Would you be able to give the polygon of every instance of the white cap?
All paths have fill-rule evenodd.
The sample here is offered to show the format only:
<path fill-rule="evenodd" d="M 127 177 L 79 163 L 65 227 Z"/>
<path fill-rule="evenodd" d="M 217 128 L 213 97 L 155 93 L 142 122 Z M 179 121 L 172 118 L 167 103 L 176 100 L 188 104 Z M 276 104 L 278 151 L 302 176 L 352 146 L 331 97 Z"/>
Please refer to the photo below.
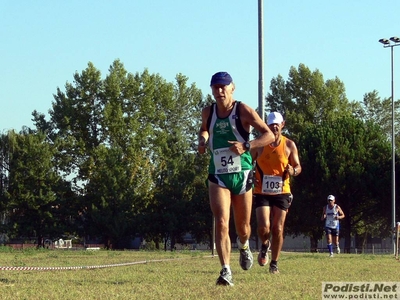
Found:
<path fill-rule="evenodd" d="M 333 195 L 329 195 L 327 198 L 327 200 L 335 200 L 335 197 Z"/>
<path fill-rule="evenodd" d="M 281 114 L 278 112 L 272 112 L 268 115 L 267 120 L 267 125 L 276 124 L 281 124 L 283 122 L 283 118 Z"/>

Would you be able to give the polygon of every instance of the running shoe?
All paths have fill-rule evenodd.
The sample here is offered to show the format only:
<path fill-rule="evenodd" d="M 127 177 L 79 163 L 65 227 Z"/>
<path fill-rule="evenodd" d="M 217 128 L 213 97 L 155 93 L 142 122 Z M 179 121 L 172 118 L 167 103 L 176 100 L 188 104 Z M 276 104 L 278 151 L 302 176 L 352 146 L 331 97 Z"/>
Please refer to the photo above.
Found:
<path fill-rule="evenodd" d="M 272 274 L 279 274 L 279 271 L 277 265 L 270 265 L 269 272 Z"/>
<path fill-rule="evenodd" d="M 232 278 L 232 274 L 225 268 L 223 268 L 220 273 L 220 275 L 217 280 L 216 283 L 216 285 L 229 286 L 233 286 L 234 284 Z"/>
<path fill-rule="evenodd" d="M 340 250 L 339 245 L 336 249 L 336 254 L 340 254 Z"/>
<path fill-rule="evenodd" d="M 333 257 L 333 252 L 330 252 L 330 253 L 329 257 Z"/>
<path fill-rule="evenodd" d="M 268 248 L 266 244 L 262 244 L 261 250 L 260 251 L 258 255 L 258 262 L 260 266 L 265 266 L 269 261 L 269 252 L 268 254 L 270 247 L 270 243 L 268 240 Z"/>
<path fill-rule="evenodd" d="M 239 259 L 239 263 L 242 269 L 244 270 L 248 270 L 252 267 L 253 263 L 253 256 L 249 246 L 248 245 L 246 249 L 240 249 Z"/>

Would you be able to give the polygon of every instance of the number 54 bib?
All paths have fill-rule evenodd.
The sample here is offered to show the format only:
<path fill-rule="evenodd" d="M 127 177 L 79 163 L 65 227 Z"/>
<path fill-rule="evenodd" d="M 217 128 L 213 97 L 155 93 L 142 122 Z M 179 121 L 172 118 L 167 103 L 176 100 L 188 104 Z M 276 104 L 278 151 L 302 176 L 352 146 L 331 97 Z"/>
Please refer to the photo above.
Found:
<path fill-rule="evenodd" d="M 222 148 L 214 150 L 213 155 L 214 164 L 215 168 L 215 174 L 224 174 L 240 172 L 242 170 L 241 165 L 241 159 L 240 155 L 236 154 L 228 149 L 230 148 L 228 147 L 226 148 Z"/>

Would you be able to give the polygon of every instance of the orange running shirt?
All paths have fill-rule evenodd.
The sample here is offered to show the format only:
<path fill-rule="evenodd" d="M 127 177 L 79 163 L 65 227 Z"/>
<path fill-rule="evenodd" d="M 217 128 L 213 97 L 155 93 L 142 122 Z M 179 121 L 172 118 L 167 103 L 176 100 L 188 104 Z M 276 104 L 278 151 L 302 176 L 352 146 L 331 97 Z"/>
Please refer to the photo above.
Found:
<path fill-rule="evenodd" d="M 256 194 L 267 194 L 271 195 L 291 193 L 290 186 L 290 176 L 286 175 L 286 171 L 284 176 L 285 167 L 288 165 L 288 158 L 286 154 L 286 137 L 282 136 L 280 143 L 277 147 L 273 147 L 270 145 L 265 146 L 261 154 L 257 157 L 256 164 L 256 172 L 255 174 L 256 182 L 253 193 Z"/>

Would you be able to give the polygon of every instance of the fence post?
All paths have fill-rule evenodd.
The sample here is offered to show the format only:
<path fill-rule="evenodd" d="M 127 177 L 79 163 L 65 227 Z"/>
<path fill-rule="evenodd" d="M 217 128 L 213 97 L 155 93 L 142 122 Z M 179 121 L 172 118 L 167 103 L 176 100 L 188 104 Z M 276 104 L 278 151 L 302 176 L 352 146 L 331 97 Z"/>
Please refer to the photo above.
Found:
<path fill-rule="evenodd" d="M 399 240 L 400 236 L 399 238 L 400 232 L 400 222 L 397 222 L 396 225 L 396 242 L 395 240 L 396 246 L 396 250 L 395 257 L 398 261 L 399 257 Z"/>
<path fill-rule="evenodd" d="M 212 225 L 212 246 L 211 244 L 212 250 L 212 256 L 215 256 L 215 251 L 216 247 L 215 240 L 215 233 L 216 229 L 215 218 L 213 214 Z"/>

